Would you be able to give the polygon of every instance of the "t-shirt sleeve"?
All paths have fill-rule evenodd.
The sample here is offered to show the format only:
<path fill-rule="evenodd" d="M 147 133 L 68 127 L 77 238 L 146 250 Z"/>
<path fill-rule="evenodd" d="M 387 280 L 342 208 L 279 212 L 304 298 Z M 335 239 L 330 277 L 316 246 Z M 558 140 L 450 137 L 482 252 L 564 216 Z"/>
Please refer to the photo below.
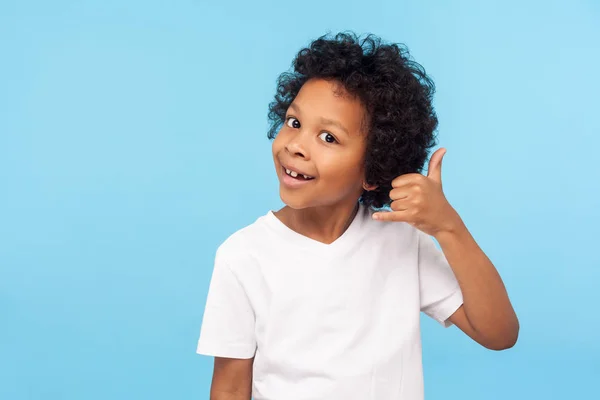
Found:
<path fill-rule="evenodd" d="M 253 357 L 256 349 L 255 333 L 255 316 L 247 295 L 241 283 L 226 261 L 221 258 L 217 252 L 207 298 L 196 352 L 200 354 L 219 357 L 248 359 Z"/>
<path fill-rule="evenodd" d="M 445 327 L 453 325 L 448 319 L 463 303 L 462 293 L 453 271 L 450 266 L 441 250 L 436 245 L 433 237 L 419 231 L 418 261 L 420 292 L 420 301 L 421 311 L 432 318 L 437 321 Z"/>

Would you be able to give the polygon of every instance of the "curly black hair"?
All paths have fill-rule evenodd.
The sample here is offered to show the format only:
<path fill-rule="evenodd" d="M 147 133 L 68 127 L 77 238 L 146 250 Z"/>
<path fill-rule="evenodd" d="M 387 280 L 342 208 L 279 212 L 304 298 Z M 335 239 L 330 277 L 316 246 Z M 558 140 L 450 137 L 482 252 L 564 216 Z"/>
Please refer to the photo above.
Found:
<path fill-rule="evenodd" d="M 436 143 L 435 133 L 438 122 L 432 103 L 435 86 L 421 65 L 412 60 L 405 44 L 386 44 L 378 37 L 372 34 L 362 38 L 351 32 L 342 32 L 334 36 L 326 35 L 320 37 L 298 52 L 292 64 L 293 69 L 280 75 L 277 81 L 277 91 L 274 99 L 269 105 L 268 117 L 270 124 L 268 139 L 274 139 L 285 120 L 286 111 L 306 81 L 315 78 L 331 80 L 341 83 L 346 92 L 358 98 L 367 111 L 367 146 L 365 158 L 366 183 L 378 186 L 375 190 L 362 192 L 360 200 L 364 205 L 374 208 L 381 208 L 390 205 L 389 194 L 392 180 L 401 174 L 421 172 L 430 150 Z"/>

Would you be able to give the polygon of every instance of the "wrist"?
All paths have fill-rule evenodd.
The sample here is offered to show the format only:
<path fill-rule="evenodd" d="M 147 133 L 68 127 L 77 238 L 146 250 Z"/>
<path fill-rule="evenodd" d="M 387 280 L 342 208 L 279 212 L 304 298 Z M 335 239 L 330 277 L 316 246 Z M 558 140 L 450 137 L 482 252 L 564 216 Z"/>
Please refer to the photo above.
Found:
<path fill-rule="evenodd" d="M 447 219 L 447 221 L 441 229 L 440 229 L 433 235 L 438 242 L 442 243 L 442 242 L 454 240 L 464 236 L 464 234 L 468 232 L 466 226 L 456 211 L 452 209 L 451 217 Z"/>

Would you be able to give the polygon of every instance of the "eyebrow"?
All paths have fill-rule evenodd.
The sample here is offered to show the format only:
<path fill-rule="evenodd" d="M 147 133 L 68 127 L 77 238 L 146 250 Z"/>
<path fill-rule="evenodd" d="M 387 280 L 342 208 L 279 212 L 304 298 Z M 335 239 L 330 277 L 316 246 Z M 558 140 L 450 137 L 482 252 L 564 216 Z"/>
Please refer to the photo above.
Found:
<path fill-rule="evenodd" d="M 346 135 L 350 136 L 349 132 L 339 121 L 321 117 L 321 123 L 325 125 L 334 126 L 338 128 L 343 131 Z M 296 112 L 301 113 L 300 109 L 295 103 L 291 103 L 289 107 L 290 108 L 295 110 Z"/>

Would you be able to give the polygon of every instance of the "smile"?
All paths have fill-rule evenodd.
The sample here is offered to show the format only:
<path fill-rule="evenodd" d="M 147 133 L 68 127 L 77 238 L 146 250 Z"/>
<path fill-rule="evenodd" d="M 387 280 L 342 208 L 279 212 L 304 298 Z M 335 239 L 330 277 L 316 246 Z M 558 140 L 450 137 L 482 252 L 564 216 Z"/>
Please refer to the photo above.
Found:
<path fill-rule="evenodd" d="M 316 181 L 314 176 L 306 175 L 301 173 L 282 166 L 281 168 L 280 181 L 283 186 L 292 189 L 296 189 L 304 186 L 309 185 Z"/>

